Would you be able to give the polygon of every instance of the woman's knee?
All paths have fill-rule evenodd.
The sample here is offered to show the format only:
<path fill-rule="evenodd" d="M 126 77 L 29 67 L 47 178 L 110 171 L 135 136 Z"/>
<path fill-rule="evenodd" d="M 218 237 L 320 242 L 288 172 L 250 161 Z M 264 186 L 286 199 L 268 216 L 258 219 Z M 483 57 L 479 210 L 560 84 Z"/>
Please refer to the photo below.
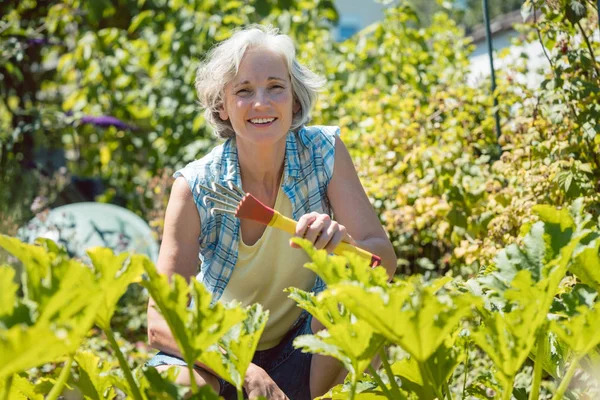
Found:
<path fill-rule="evenodd" d="M 194 368 L 193 373 L 196 383 L 199 387 L 207 385 L 211 386 L 215 392 L 219 393 L 220 388 L 220 384 L 218 379 L 214 375 L 207 371 L 196 368 Z M 174 365 L 161 365 L 154 367 L 160 372 L 165 371 L 170 368 L 175 367 L 179 368 L 179 373 L 176 378 L 175 383 L 186 386 L 191 386 L 190 376 L 188 368 L 184 366 Z"/>

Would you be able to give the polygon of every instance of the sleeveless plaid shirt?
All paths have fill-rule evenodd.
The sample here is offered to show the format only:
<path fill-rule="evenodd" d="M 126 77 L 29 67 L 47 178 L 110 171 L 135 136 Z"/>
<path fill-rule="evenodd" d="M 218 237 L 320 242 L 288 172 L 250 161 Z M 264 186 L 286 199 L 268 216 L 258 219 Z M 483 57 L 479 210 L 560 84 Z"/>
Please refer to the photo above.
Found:
<path fill-rule="evenodd" d="M 240 222 L 235 216 L 221 213 L 211 214 L 201 199 L 207 194 L 197 185 L 201 184 L 210 187 L 211 182 L 218 182 L 227 187 L 227 180 L 241 187 L 241 180 L 235 139 L 229 139 L 222 144 L 214 148 L 210 153 L 175 172 L 174 177 L 183 176 L 191 189 L 201 222 L 201 231 L 199 239 L 200 249 L 199 255 L 200 265 L 197 279 L 202 282 L 213 296 L 213 302 L 219 299 L 225 288 L 236 264 L 240 237 Z M 310 212 L 318 212 L 333 215 L 327 196 L 327 187 L 333 173 L 335 152 L 335 136 L 339 134 L 339 128 L 331 126 L 304 126 L 297 132 L 289 132 L 286 139 L 286 151 L 282 187 L 292 204 L 294 220 L 298 220 L 303 215 Z M 317 277 L 312 291 L 318 293 L 326 287 L 323 281 Z"/>

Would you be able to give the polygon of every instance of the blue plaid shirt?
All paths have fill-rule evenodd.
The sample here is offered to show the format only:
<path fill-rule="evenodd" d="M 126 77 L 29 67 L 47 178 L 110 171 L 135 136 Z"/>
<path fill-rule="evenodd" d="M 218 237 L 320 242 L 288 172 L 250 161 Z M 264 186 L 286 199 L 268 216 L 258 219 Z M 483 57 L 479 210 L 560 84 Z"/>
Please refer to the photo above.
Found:
<path fill-rule="evenodd" d="M 241 187 L 241 181 L 236 144 L 234 139 L 229 139 L 202 158 L 175 172 L 174 177 L 184 176 L 193 194 L 195 203 L 201 220 L 201 231 L 199 239 L 200 248 L 199 259 L 201 263 L 197 279 L 202 282 L 213 295 L 213 301 L 217 301 L 222 294 L 230 278 L 237 261 L 240 232 L 240 222 L 235 216 L 218 212 L 213 216 L 202 200 L 206 193 L 197 184 L 201 184 L 210 187 L 211 182 L 218 182 L 226 186 L 228 180 Z M 289 132 L 286 141 L 286 151 L 282 189 L 291 201 L 294 219 L 298 220 L 303 215 L 310 212 L 324 213 L 331 216 L 332 212 L 327 196 L 327 187 L 333 173 L 335 152 L 335 136 L 339 134 L 339 128 L 330 126 L 304 126 L 297 132 Z M 312 290 L 317 293 L 325 289 L 325 284 L 317 277 Z"/>

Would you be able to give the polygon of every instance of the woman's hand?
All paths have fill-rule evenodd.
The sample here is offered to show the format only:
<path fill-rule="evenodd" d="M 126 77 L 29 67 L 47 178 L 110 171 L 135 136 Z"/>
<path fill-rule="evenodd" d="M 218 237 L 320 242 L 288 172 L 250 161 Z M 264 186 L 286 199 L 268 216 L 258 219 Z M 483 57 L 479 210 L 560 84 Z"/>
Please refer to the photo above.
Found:
<path fill-rule="evenodd" d="M 261 368 L 254 364 L 250 364 L 245 376 L 244 385 L 243 385 L 250 400 L 254 399 L 260 396 L 263 396 L 270 400 L 289 400 L 288 398 L 271 378 L 264 369 Z"/>
<path fill-rule="evenodd" d="M 296 236 L 302 237 L 310 241 L 316 249 L 326 249 L 328 253 L 332 253 L 339 243 L 343 241 L 351 244 L 356 245 L 355 241 L 352 238 L 347 232 L 346 227 L 333 220 L 326 214 L 321 214 L 316 212 L 312 212 L 302 216 L 298 221 L 296 227 Z M 291 247 L 299 247 L 295 244 L 291 243 Z"/>

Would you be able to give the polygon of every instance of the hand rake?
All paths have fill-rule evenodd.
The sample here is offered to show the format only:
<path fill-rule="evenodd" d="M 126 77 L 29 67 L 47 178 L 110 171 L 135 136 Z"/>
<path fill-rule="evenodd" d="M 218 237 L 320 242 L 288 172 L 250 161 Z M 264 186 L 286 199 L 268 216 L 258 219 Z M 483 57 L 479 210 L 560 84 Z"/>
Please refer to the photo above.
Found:
<path fill-rule="evenodd" d="M 247 219 L 256 221 L 265 225 L 273 227 L 295 235 L 296 226 L 297 222 L 292 219 L 286 217 L 269 207 L 263 204 L 250 193 L 245 193 L 241 188 L 229 181 L 228 182 L 229 188 L 213 182 L 211 188 L 201 185 L 197 185 L 201 188 L 213 196 L 207 195 L 203 198 L 204 204 L 210 207 L 208 203 L 211 202 L 219 207 L 211 207 L 211 213 L 218 213 L 218 212 L 230 214 L 242 219 Z M 369 261 L 373 267 L 381 265 L 381 261 L 380 257 L 362 249 L 345 242 L 341 242 L 334 250 L 335 254 L 341 255 L 345 252 L 351 252 L 360 256 Z"/>

